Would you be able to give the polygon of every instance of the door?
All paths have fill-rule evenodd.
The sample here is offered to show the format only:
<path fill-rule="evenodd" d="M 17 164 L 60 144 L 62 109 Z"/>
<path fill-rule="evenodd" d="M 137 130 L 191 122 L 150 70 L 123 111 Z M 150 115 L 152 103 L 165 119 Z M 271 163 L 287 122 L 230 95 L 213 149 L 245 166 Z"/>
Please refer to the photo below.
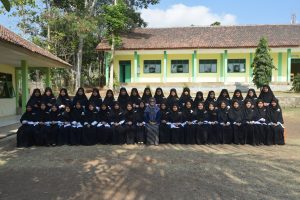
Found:
<path fill-rule="evenodd" d="M 119 77 L 119 81 L 122 83 L 130 83 L 131 81 L 131 62 L 129 61 L 120 61 L 119 66 L 119 73 L 120 71 Z"/>

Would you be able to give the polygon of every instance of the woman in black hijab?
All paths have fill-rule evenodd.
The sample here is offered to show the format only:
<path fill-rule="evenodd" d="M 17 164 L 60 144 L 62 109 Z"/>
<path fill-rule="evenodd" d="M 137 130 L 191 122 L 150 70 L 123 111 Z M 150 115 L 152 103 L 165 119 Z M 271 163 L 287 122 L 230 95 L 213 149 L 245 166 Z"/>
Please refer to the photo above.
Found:
<path fill-rule="evenodd" d="M 42 102 L 44 102 L 46 104 L 47 108 L 48 112 L 49 111 L 53 104 L 54 105 L 56 102 L 56 100 L 54 96 L 51 88 L 49 87 L 47 87 L 44 92 L 44 93 L 42 97 Z"/>
<path fill-rule="evenodd" d="M 264 85 L 261 90 L 259 97 L 260 100 L 261 98 L 264 102 L 264 106 L 269 106 L 270 103 L 273 98 L 275 98 L 275 97 L 269 85 Z"/>
<path fill-rule="evenodd" d="M 190 94 L 190 89 L 187 87 L 186 86 L 183 90 L 183 91 L 179 100 L 179 104 L 180 108 L 184 108 L 185 107 L 185 103 L 189 100 L 193 101 L 192 100 L 192 98 Z"/>
<path fill-rule="evenodd" d="M 196 96 L 193 102 L 193 108 L 196 109 L 199 103 L 200 102 L 204 102 L 203 92 L 199 91 L 196 93 Z"/>
<path fill-rule="evenodd" d="M 232 130 L 228 113 L 229 112 L 228 105 L 226 100 L 221 100 L 219 105 L 218 114 L 219 130 L 218 130 L 220 142 L 222 144 L 232 144 L 233 134 Z"/>
<path fill-rule="evenodd" d="M 171 111 L 173 106 L 173 105 L 178 103 L 179 98 L 178 97 L 177 92 L 175 88 L 172 88 L 170 91 L 170 93 L 168 97 L 167 98 L 167 106 Z"/>
<path fill-rule="evenodd" d="M 160 143 L 165 144 L 170 143 L 171 137 L 169 129 L 167 124 L 169 115 L 169 110 L 167 106 L 166 100 L 165 100 L 161 102 L 160 107 L 160 111 L 161 115 L 159 129 L 159 139 Z"/>
<path fill-rule="evenodd" d="M 255 90 L 252 88 L 248 90 L 247 95 L 245 99 L 247 99 L 251 101 L 253 108 L 256 106 L 257 96 Z"/>
<path fill-rule="evenodd" d="M 65 109 L 64 110 L 61 114 L 59 120 L 62 124 L 59 128 L 59 133 L 58 138 L 57 145 L 62 145 L 69 144 L 69 140 L 71 131 L 71 106 L 67 105 L 65 105 Z"/>
<path fill-rule="evenodd" d="M 74 98 L 73 99 L 73 106 L 75 106 L 75 104 L 79 101 L 83 109 L 85 110 L 87 106 L 88 102 L 87 96 L 85 94 L 84 88 L 80 87 L 80 89 L 79 87 Z"/>
<path fill-rule="evenodd" d="M 81 140 L 81 144 L 86 145 L 93 145 L 97 144 L 98 140 L 97 135 L 98 115 L 98 113 L 94 103 L 90 102 L 83 118 L 84 124 L 82 136 Z"/>
<path fill-rule="evenodd" d="M 78 101 L 75 103 L 75 107 L 72 109 L 71 114 L 72 125 L 70 137 L 70 145 L 77 145 L 81 144 L 81 139 L 83 126 L 84 118 L 84 110 L 81 105 L 80 101 Z"/>
<path fill-rule="evenodd" d="M 105 98 L 104 98 L 103 102 L 109 109 L 113 109 L 112 108 L 114 104 L 115 99 L 114 96 L 113 91 L 109 89 L 110 90 L 107 90 Z"/>
<path fill-rule="evenodd" d="M 245 140 L 245 143 L 252 145 L 258 145 L 258 138 L 255 137 L 255 129 L 254 122 L 256 118 L 256 113 L 253 107 L 252 102 L 250 99 L 246 99 L 244 102 L 243 119 L 243 125 L 244 129 L 243 134 L 244 132 L 244 136 L 243 143 Z"/>
<path fill-rule="evenodd" d="M 282 145 L 286 144 L 285 143 L 284 138 L 284 128 L 283 124 L 284 124 L 281 107 L 279 106 L 278 99 L 274 98 L 273 98 L 270 103 L 268 110 L 268 117 L 271 131 L 273 135 L 273 144 Z M 270 140 L 269 142 L 271 142 Z"/>
<path fill-rule="evenodd" d="M 208 110 L 209 103 L 213 103 L 214 104 L 216 102 L 215 93 L 214 91 L 209 91 L 209 92 L 205 101 L 205 109 Z"/>
<path fill-rule="evenodd" d="M 255 118 L 256 123 L 255 128 L 255 132 L 256 138 L 260 139 L 259 140 L 259 144 L 271 144 L 266 140 L 267 138 L 269 132 L 270 134 L 269 126 L 266 124 L 270 123 L 268 122 L 267 109 L 264 105 L 264 103 L 262 99 L 258 99 L 257 101 L 256 112 L 256 120 Z"/>
<path fill-rule="evenodd" d="M 236 144 L 243 144 L 243 129 L 242 125 L 243 119 L 243 111 L 241 108 L 238 100 L 233 100 L 232 103 L 232 105 L 228 113 L 228 116 L 230 120 L 232 126 L 233 134 L 233 143 Z"/>
<path fill-rule="evenodd" d="M 32 94 L 29 100 L 28 99 L 27 105 L 31 105 L 33 109 L 33 111 L 38 111 L 40 109 L 40 105 L 42 100 L 41 92 L 40 89 L 36 88 L 37 89 L 34 89 Z"/>
<path fill-rule="evenodd" d="M 126 88 L 122 87 L 120 90 L 119 95 L 117 100 L 119 103 L 122 110 L 125 110 L 126 108 L 126 106 L 129 100 L 129 96 L 127 91 Z"/>
<path fill-rule="evenodd" d="M 134 105 L 130 102 L 128 102 L 126 106 L 126 109 L 124 115 L 124 119 L 125 121 L 123 126 L 124 130 L 124 132 L 126 135 L 126 144 L 133 144 L 135 143 L 136 127 L 136 123 L 135 114 L 133 106 Z"/>
<path fill-rule="evenodd" d="M 217 100 L 217 104 L 219 107 L 221 102 L 225 102 L 227 106 L 231 106 L 230 105 L 231 102 L 229 93 L 227 89 L 222 89 L 219 96 Z"/>
<path fill-rule="evenodd" d="M 50 131 L 48 131 L 47 138 L 47 145 L 50 145 L 55 146 L 57 144 L 57 140 L 59 132 L 59 129 L 61 124 L 59 123 L 60 115 L 61 115 L 59 111 L 58 106 L 55 104 L 51 106 L 51 109 L 49 113 L 50 129 Z"/>
<path fill-rule="evenodd" d="M 141 101 L 138 108 L 135 113 L 136 131 L 136 140 L 138 144 L 144 144 L 145 142 L 146 137 L 145 126 L 145 119 L 144 114 L 145 116 L 145 110 L 146 106 L 144 102 L 142 101 Z"/>
<path fill-rule="evenodd" d="M 57 98 L 56 103 L 61 111 L 63 111 L 66 105 L 70 105 L 69 106 L 71 105 L 71 100 L 68 94 L 68 93 L 67 89 L 63 88 L 60 91 L 59 96 Z"/>
<path fill-rule="evenodd" d="M 170 127 L 171 141 L 172 144 L 184 144 L 184 134 L 182 125 L 183 119 L 182 112 L 179 111 L 179 107 L 176 103 L 171 107 L 171 111 L 168 118 L 168 122 L 170 123 Z"/>
<path fill-rule="evenodd" d="M 187 100 L 184 107 L 182 113 L 183 111 L 183 117 L 185 124 L 183 129 L 184 129 L 185 140 L 185 144 L 190 144 L 192 145 L 196 143 L 195 139 L 195 130 L 196 126 L 194 124 L 195 117 L 193 113 L 192 100 Z"/>
<path fill-rule="evenodd" d="M 21 124 L 22 124 L 20 128 L 18 129 L 17 134 L 17 147 L 29 147 L 33 145 L 34 143 L 33 136 L 34 130 L 33 126 L 34 127 L 33 123 L 37 121 L 37 116 L 35 112 L 34 113 L 31 105 L 28 105 L 27 104 L 25 113 L 22 116 L 20 120 Z"/>
<path fill-rule="evenodd" d="M 43 102 L 40 103 L 40 108 L 37 112 L 37 120 L 38 124 L 35 126 L 34 127 L 34 141 L 35 145 L 39 146 L 50 145 L 48 141 L 48 136 L 51 132 L 50 133 L 51 129 L 49 122 L 50 120 L 49 112 L 48 112 L 46 104 Z"/>
<path fill-rule="evenodd" d="M 98 123 L 97 128 L 98 142 L 101 144 L 112 144 L 112 133 L 113 135 L 112 129 L 110 123 L 111 122 L 109 116 L 110 114 L 110 110 L 107 105 L 103 102 L 100 109 L 99 114 L 98 112 L 99 124 Z"/>
<path fill-rule="evenodd" d="M 219 139 L 218 126 L 218 117 L 217 112 L 215 108 L 215 104 L 214 102 L 210 102 L 208 105 L 207 116 L 208 114 L 208 144 L 218 144 L 220 143 Z"/>
<path fill-rule="evenodd" d="M 142 99 L 145 103 L 147 106 L 149 103 L 150 98 L 152 98 L 152 94 L 150 88 L 148 87 L 147 86 L 144 90 L 142 97 Z"/>
<path fill-rule="evenodd" d="M 109 118 L 111 121 L 113 133 L 112 140 L 112 144 L 116 145 L 119 144 L 125 144 L 126 142 L 126 136 L 122 125 L 124 122 L 124 115 L 122 110 L 121 109 L 120 104 L 119 102 L 115 102 L 113 107 L 111 111 L 110 110 L 110 114 Z"/>
<path fill-rule="evenodd" d="M 137 88 L 132 88 L 131 93 L 129 99 L 129 103 L 130 101 L 133 105 L 134 110 L 135 109 L 138 108 L 141 100 L 141 98 L 138 92 Z"/>
<path fill-rule="evenodd" d="M 155 97 L 156 103 L 159 107 L 160 105 L 165 99 L 165 98 L 162 88 L 158 87 L 155 92 L 154 99 Z"/>
<path fill-rule="evenodd" d="M 196 123 L 196 131 L 195 136 L 196 142 L 199 146 L 201 144 L 205 144 L 207 143 L 208 135 L 208 125 L 206 122 L 208 121 L 208 117 L 207 112 L 205 109 L 204 102 L 199 102 L 197 106 L 197 107 L 194 112 Z"/>
<path fill-rule="evenodd" d="M 102 103 L 102 99 L 100 95 L 99 90 L 98 88 L 93 88 L 93 90 L 88 102 L 89 104 L 93 103 L 91 104 L 95 104 L 94 105 L 98 112 Z"/>
<path fill-rule="evenodd" d="M 244 97 L 243 99 L 242 93 L 240 89 L 236 89 L 234 92 L 232 99 L 232 101 L 234 100 L 238 101 L 238 102 L 242 108 L 243 105 L 243 103 Z"/>

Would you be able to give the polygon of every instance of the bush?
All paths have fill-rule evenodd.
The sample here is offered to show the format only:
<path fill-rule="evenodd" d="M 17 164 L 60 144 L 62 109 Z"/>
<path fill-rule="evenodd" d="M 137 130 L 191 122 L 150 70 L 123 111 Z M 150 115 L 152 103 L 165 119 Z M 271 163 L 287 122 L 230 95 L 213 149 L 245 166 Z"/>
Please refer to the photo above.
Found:
<path fill-rule="evenodd" d="M 300 74 L 297 74 L 294 78 L 291 90 L 293 90 L 295 92 L 299 93 L 300 91 Z"/>

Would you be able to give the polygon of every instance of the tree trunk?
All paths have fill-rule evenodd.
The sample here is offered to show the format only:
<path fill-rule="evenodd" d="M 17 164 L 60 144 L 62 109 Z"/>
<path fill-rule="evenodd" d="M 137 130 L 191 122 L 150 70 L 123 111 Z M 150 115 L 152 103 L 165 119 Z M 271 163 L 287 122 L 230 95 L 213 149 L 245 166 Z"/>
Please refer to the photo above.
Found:
<path fill-rule="evenodd" d="M 79 36 L 79 42 L 77 56 L 77 62 L 76 75 L 75 90 L 79 88 L 80 86 L 81 73 L 82 63 L 83 46 L 83 37 L 81 36 Z"/>
<path fill-rule="evenodd" d="M 113 89 L 114 77 L 113 78 L 114 74 L 114 61 L 115 47 L 114 36 L 112 40 L 111 51 L 110 66 L 110 71 L 109 84 L 109 88 L 112 89 Z"/>

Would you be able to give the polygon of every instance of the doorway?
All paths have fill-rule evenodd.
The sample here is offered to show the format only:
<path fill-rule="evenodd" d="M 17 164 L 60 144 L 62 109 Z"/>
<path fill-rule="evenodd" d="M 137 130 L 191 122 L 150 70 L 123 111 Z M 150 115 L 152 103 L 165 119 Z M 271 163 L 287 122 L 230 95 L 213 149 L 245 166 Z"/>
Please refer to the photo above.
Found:
<path fill-rule="evenodd" d="M 293 81 L 294 77 L 298 74 L 300 74 L 300 59 L 291 59 L 291 81 Z"/>
<path fill-rule="evenodd" d="M 131 81 L 131 61 L 120 61 L 119 64 L 119 81 L 122 83 L 130 83 Z"/>

